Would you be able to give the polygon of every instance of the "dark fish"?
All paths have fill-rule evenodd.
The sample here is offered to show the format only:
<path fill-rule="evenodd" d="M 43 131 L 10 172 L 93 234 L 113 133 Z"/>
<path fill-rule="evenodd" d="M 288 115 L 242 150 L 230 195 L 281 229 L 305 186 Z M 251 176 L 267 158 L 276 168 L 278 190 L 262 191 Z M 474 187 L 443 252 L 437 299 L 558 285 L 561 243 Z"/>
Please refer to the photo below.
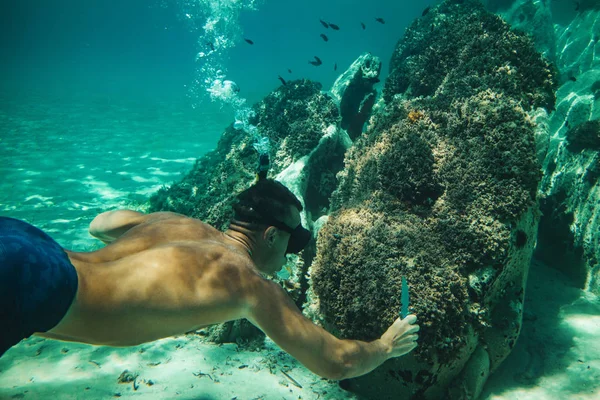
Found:
<path fill-rule="evenodd" d="M 334 66 L 334 71 L 338 70 L 337 69 L 337 63 L 335 63 Z"/>
<path fill-rule="evenodd" d="M 360 23 L 363 30 L 367 29 L 366 28 L 366 25 L 362 22 Z"/>
<path fill-rule="evenodd" d="M 338 234 L 335 233 L 331 235 L 333 236 L 333 237 L 338 240 L 342 239 L 345 236 Z"/>
<path fill-rule="evenodd" d="M 314 66 L 319 66 L 323 63 L 322 62 L 317 56 L 314 56 L 314 57 L 316 61 L 309 61 L 309 65 L 310 64 Z"/>
<path fill-rule="evenodd" d="M 569 128 L 567 127 L 569 127 L 569 122 L 567 121 L 569 120 L 565 121 L 565 127 Z"/>
<path fill-rule="evenodd" d="M 380 18 L 375 18 L 376 21 L 382 24 L 386 24 L 385 23 L 384 19 L 379 17 Z"/>
<path fill-rule="evenodd" d="M 428 14 L 429 12 L 431 7 L 429 6 L 427 7 L 426 7 L 422 13 L 422 16 L 424 16 Z"/>
<path fill-rule="evenodd" d="M 569 77 L 569 81 L 570 80 L 574 82 L 575 82 L 578 80 L 574 77 Z"/>
<path fill-rule="evenodd" d="M 214 44 L 211 42 L 206 42 L 206 45 L 210 47 L 209 48 L 213 51 L 215 50 Z"/>
<path fill-rule="evenodd" d="M 575 2 L 576 8 L 575 6 L 575 11 L 579 11 L 580 7 L 580 2 Z"/>
<path fill-rule="evenodd" d="M 291 75 L 292 71 L 291 69 L 290 69 L 288 69 L 288 73 L 290 73 Z"/>
<path fill-rule="evenodd" d="M 329 26 L 334 30 L 338 30 L 340 29 L 339 26 L 335 25 L 337 24 L 329 23 Z"/>
<path fill-rule="evenodd" d="M 328 41 L 328 37 L 324 34 L 320 34 L 320 37 L 326 42 Z"/>
<path fill-rule="evenodd" d="M 280 76 L 278 76 L 278 79 L 281 81 L 283 85 L 287 85 L 287 82 Z"/>
<path fill-rule="evenodd" d="M 319 18 L 320 23 L 326 28 L 329 28 L 329 24 L 326 22 L 320 19 Z"/>
<path fill-rule="evenodd" d="M 249 39 L 247 39 L 245 38 L 244 40 L 248 43 L 252 45 L 255 43 L 251 40 Z"/>

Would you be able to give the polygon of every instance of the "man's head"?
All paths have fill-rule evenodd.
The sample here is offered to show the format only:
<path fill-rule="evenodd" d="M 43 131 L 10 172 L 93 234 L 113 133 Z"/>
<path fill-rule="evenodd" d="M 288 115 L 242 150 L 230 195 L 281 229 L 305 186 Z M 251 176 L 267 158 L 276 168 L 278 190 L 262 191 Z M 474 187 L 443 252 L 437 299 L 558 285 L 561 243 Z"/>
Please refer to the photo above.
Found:
<path fill-rule="evenodd" d="M 254 241 L 253 258 L 262 271 L 269 273 L 279 271 L 286 261 L 285 255 L 291 253 L 297 253 L 303 249 L 311 238 L 310 232 L 301 226 L 300 212 L 303 208 L 300 202 L 293 193 L 282 184 L 272 179 L 261 179 L 251 187 L 237 195 L 233 205 L 234 215 L 231 222 L 230 229 L 241 226 L 250 231 Z"/>

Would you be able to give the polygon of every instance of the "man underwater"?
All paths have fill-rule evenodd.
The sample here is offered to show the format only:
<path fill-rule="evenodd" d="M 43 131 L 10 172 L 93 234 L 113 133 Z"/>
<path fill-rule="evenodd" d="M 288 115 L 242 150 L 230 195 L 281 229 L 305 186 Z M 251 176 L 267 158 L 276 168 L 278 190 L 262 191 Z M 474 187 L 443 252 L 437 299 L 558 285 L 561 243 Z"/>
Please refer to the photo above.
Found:
<path fill-rule="evenodd" d="M 111 346 L 131 346 L 196 330 L 209 325 L 245 318 L 259 328 L 284 350 L 317 375 L 334 380 L 348 379 L 368 373 L 390 358 L 404 356 L 416 347 L 418 327 L 415 314 L 396 320 L 379 339 L 369 342 L 338 339 L 303 316 L 286 292 L 277 284 L 263 277 L 276 273 L 286 263 L 286 254 L 300 252 L 310 240 L 310 232 L 302 227 L 300 217 L 301 203 L 284 185 L 272 179 L 262 179 L 236 197 L 233 216 L 228 231 L 222 232 L 199 220 L 170 212 L 143 213 L 127 210 L 108 211 L 99 215 L 90 223 L 89 233 L 107 244 L 100 250 L 89 252 L 73 252 L 64 249 L 38 228 L 17 219 L 0 217 L 0 355 L 23 339 L 33 334 L 59 340 Z"/>

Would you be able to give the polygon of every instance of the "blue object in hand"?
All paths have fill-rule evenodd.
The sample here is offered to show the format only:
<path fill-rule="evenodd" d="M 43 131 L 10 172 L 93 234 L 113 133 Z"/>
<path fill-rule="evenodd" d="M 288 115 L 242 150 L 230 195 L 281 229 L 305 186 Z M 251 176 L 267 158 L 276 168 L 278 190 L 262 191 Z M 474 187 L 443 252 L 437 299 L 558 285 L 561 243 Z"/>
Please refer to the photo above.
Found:
<path fill-rule="evenodd" d="M 409 294 L 408 285 L 405 277 L 403 275 L 402 279 L 401 300 L 401 308 L 400 315 L 403 320 L 408 315 L 409 299 Z"/>

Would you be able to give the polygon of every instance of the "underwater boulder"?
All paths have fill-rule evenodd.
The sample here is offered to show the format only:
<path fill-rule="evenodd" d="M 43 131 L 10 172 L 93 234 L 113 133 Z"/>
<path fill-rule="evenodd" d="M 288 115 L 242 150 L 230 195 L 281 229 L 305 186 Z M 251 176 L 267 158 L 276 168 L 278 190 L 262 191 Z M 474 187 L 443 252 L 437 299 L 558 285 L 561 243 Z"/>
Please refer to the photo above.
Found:
<path fill-rule="evenodd" d="M 372 399 L 421 398 L 477 398 L 487 378 L 511 352 L 520 332 L 527 274 L 535 243 L 539 213 L 536 195 L 541 176 L 535 138 L 537 126 L 531 116 L 539 107 L 554 108 L 556 73 L 526 36 L 512 31 L 504 21 L 484 10 L 479 1 L 445 1 L 410 26 L 394 52 L 382 100 L 371 117 L 365 134 L 356 140 L 346 156 L 344 169 L 338 176 L 340 183 L 332 197 L 330 213 L 318 234 L 316 257 L 310 270 L 310 287 L 305 313 L 339 337 L 369 341 L 379 338 L 399 314 L 402 276 L 407 279 L 411 296 L 411 312 L 417 313 L 421 327 L 418 348 L 408 356 L 390 360 L 369 374 L 343 382 L 343 388 Z"/>
<path fill-rule="evenodd" d="M 374 56 L 369 53 L 365 53 L 355 60 L 349 68 L 337 78 L 332 87 L 330 93 L 334 99 L 339 105 L 341 117 L 341 128 L 346 130 L 351 139 L 354 140 L 362 133 L 364 125 L 370 115 L 377 96 L 377 91 L 372 86 L 379 82 L 379 77 L 381 69 L 381 62 L 378 57 Z"/>

